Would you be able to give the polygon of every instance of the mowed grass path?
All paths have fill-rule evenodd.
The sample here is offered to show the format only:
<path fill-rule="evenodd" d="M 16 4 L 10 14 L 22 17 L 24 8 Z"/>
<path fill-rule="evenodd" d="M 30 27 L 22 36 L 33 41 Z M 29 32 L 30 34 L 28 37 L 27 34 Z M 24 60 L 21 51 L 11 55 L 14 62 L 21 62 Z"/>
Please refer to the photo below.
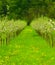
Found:
<path fill-rule="evenodd" d="M 16 38 L 12 39 L 8 45 L 0 46 L 0 65 L 55 65 L 55 48 L 50 48 L 50 47 L 46 41 L 42 38 L 29 26 L 25 28 Z"/>

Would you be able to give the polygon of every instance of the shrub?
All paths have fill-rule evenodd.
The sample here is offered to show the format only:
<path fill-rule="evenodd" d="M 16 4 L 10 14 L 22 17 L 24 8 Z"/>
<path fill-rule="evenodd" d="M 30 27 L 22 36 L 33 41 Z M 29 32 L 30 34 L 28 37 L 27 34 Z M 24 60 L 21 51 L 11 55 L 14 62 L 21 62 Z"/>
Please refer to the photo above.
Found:
<path fill-rule="evenodd" d="M 55 27 L 55 22 L 50 19 L 46 17 L 41 17 L 32 21 L 31 25 L 39 34 L 40 35 L 48 41 L 51 45 L 52 46 L 54 46 L 55 40 L 54 42 L 55 38 L 54 36 L 55 34 L 55 29 L 54 25 Z"/>
<path fill-rule="evenodd" d="M 5 21 L 0 21 L 0 37 L 1 41 L 0 39 L 1 43 L 8 43 L 6 42 L 10 41 L 10 39 L 18 35 L 21 30 L 26 26 L 26 22 L 22 20 L 15 20 L 17 21 L 12 20 L 8 21 L 4 20 Z"/>

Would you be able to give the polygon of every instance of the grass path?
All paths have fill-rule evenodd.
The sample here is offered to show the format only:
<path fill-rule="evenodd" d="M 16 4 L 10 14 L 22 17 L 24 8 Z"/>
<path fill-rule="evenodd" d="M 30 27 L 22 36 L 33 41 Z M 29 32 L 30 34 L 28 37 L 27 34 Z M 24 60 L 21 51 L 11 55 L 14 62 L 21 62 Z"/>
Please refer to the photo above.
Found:
<path fill-rule="evenodd" d="M 10 41 L 10 44 L 7 46 L 0 47 L 0 65 L 55 65 L 55 48 L 50 48 L 45 40 L 40 37 L 31 27 L 26 27 L 20 34 L 20 35 Z"/>

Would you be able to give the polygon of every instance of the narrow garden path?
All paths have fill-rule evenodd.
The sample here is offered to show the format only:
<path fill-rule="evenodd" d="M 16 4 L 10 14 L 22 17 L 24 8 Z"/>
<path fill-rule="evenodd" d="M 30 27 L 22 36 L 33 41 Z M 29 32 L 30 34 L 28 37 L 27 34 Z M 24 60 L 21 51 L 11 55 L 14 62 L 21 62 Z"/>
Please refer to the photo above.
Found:
<path fill-rule="evenodd" d="M 36 30 L 34 30 L 29 26 L 28 26 L 19 34 L 21 35 L 19 35 L 15 38 L 11 40 L 9 45 L 7 46 L 0 47 L 0 65 L 55 65 L 55 49 L 54 48 L 50 48 L 46 41 L 38 35 L 35 31 Z"/>

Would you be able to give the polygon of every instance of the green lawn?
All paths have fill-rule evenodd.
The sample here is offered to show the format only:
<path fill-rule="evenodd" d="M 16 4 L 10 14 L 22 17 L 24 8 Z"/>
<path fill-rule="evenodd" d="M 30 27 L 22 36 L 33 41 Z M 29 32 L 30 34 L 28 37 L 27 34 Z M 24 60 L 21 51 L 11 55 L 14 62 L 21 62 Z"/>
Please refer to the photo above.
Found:
<path fill-rule="evenodd" d="M 7 44 L 9 45 L 0 46 L 0 65 L 55 65 L 55 48 L 51 48 L 46 41 L 42 38 L 29 26 L 27 26 L 18 36 L 10 41 L 11 42 Z"/>

